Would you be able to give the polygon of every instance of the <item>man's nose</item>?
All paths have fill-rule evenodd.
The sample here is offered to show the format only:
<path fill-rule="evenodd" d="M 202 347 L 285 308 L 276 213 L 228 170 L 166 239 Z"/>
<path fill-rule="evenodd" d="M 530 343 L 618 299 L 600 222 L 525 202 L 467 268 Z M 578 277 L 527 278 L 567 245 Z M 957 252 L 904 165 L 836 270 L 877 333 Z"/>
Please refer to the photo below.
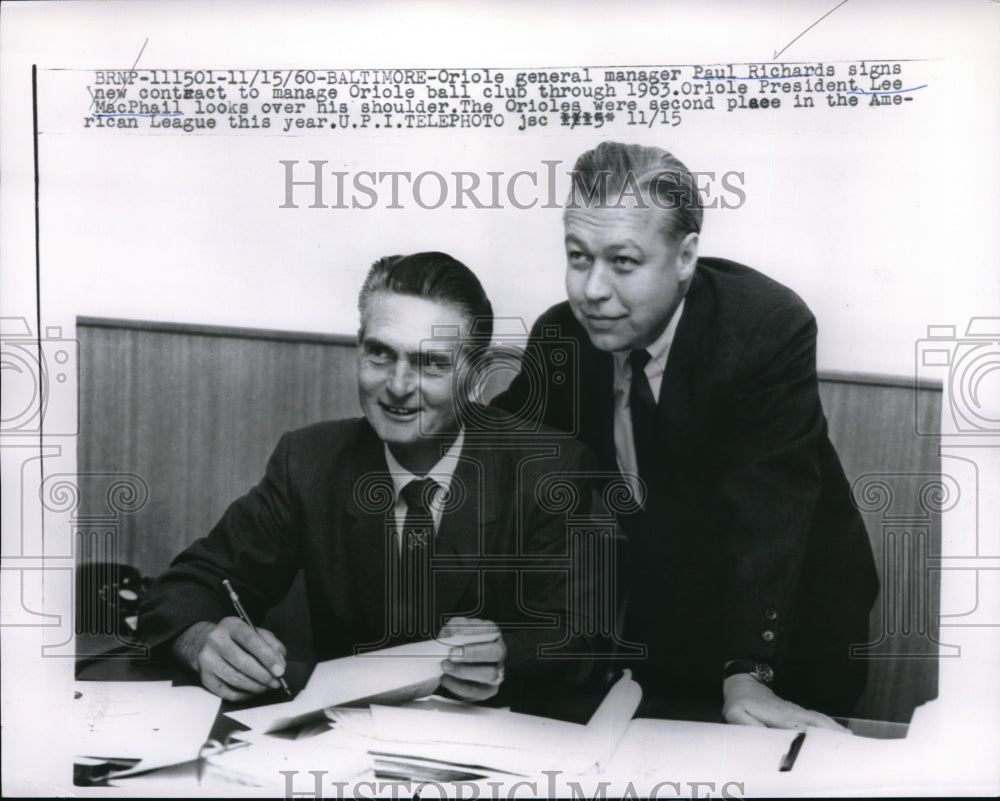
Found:
<path fill-rule="evenodd" d="M 601 260 L 595 260 L 592 265 L 588 273 L 584 286 L 584 293 L 587 300 L 593 302 L 597 302 L 608 299 L 611 294 L 610 284 L 608 280 L 607 267 Z"/>
<path fill-rule="evenodd" d="M 403 358 L 398 358 L 394 364 L 392 372 L 389 379 L 388 386 L 389 391 L 396 397 L 403 397 L 410 394 L 416 387 L 417 379 L 416 372 L 412 367 L 407 359 Z"/>

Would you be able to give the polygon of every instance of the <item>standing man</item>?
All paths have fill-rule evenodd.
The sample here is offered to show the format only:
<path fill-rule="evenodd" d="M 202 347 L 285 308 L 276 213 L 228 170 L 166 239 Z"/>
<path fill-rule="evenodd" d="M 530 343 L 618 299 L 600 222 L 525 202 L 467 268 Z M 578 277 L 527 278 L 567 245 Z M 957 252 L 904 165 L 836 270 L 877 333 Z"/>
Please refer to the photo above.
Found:
<path fill-rule="evenodd" d="M 139 628 L 151 646 L 168 652 L 199 675 L 204 686 L 225 699 L 238 700 L 276 688 L 285 669 L 285 647 L 267 630 L 256 632 L 236 616 L 222 580 L 229 579 L 255 623 L 284 596 L 298 571 L 303 570 L 317 658 L 328 659 L 474 628 L 501 632 L 493 642 L 455 648 L 443 666 L 442 688 L 465 700 L 485 700 L 504 690 L 506 701 L 530 707 L 530 688 L 563 678 L 566 659 L 547 662 L 539 655 L 542 645 L 571 643 L 580 626 L 568 619 L 567 512 L 539 504 L 535 490 L 551 475 L 571 474 L 581 498 L 590 498 L 583 485 L 591 465 L 584 447 L 559 436 L 556 446 L 546 443 L 544 433 L 500 442 L 490 423 L 504 414 L 475 403 L 476 379 L 492 334 L 492 307 L 478 279 L 466 266 L 442 252 L 383 258 L 373 265 L 361 291 L 357 379 L 363 418 L 323 422 L 283 435 L 258 486 L 232 504 L 210 534 L 187 548 L 155 583 L 140 611 Z"/>
<path fill-rule="evenodd" d="M 514 413 L 541 405 L 541 420 L 575 434 L 594 449 L 604 469 L 618 469 L 632 484 L 643 510 L 622 520 L 628 537 L 623 580 L 627 595 L 623 637 L 646 647 L 646 657 L 631 664 L 644 687 L 648 714 L 703 717 L 705 709 L 720 709 L 729 722 L 779 727 L 838 726 L 826 714 L 849 714 L 865 684 L 865 663 L 849 658 L 850 644 L 867 642 L 869 612 L 878 588 L 870 543 L 828 434 L 819 398 L 815 359 L 816 323 L 808 308 L 792 291 L 748 267 L 721 259 L 697 257 L 702 210 L 694 177 L 678 159 L 658 148 L 605 142 L 578 158 L 564 218 L 567 301 L 552 307 L 536 321 L 520 373 L 493 403 Z M 577 341 L 579 357 L 568 378 L 561 367 L 535 376 L 524 366 L 545 364 L 542 338 L 554 335 Z"/>

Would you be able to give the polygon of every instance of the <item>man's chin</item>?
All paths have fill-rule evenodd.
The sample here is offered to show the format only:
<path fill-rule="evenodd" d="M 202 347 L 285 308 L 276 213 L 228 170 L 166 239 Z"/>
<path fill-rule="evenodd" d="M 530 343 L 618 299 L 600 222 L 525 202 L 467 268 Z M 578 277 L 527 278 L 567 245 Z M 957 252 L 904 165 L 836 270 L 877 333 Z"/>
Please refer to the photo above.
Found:
<path fill-rule="evenodd" d="M 422 421 L 419 418 L 405 422 L 381 420 L 373 424 L 376 432 L 383 441 L 391 445 L 398 445 L 402 446 L 418 444 L 423 441 L 436 442 L 450 435 L 445 432 L 436 430 L 429 426 L 426 421 Z"/>
<path fill-rule="evenodd" d="M 416 420 L 406 423 L 402 423 L 394 421 L 382 421 L 375 426 L 376 430 L 381 438 L 386 442 L 390 443 L 405 444 L 415 442 L 421 438 L 421 434 L 418 422 Z"/>

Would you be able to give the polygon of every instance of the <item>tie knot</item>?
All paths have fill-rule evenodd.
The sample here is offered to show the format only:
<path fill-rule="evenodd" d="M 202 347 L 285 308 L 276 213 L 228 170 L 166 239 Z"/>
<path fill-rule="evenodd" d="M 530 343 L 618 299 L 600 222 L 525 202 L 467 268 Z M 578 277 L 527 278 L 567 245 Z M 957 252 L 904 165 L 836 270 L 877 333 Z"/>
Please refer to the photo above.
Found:
<path fill-rule="evenodd" d="M 650 360 L 651 356 L 648 351 L 644 349 L 631 351 L 628 357 L 628 361 L 634 373 L 635 372 L 642 371 Z"/>
<path fill-rule="evenodd" d="M 403 487 L 400 494 L 406 503 L 409 511 L 423 510 L 425 514 L 429 508 L 438 488 L 436 481 L 430 478 L 412 480 Z"/>

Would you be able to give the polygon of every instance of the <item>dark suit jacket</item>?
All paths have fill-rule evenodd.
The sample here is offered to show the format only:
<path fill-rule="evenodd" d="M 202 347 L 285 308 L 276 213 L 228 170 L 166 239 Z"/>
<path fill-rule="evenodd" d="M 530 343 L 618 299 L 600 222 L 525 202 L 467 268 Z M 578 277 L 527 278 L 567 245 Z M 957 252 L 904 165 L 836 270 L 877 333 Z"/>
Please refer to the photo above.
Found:
<path fill-rule="evenodd" d="M 750 268 L 723 259 L 699 259 L 668 359 L 658 403 L 657 452 L 662 455 L 644 513 L 623 521 L 629 540 L 623 563 L 628 600 L 625 638 L 647 645 L 647 657 L 634 665 L 647 693 L 721 700 L 722 666 L 728 659 L 761 659 L 776 668 L 776 692 L 810 707 L 847 714 L 864 686 L 865 665 L 848 657 L 850 644 L 867 642 L 869 611 L 877 591 L 877 576 L 865 527 L 850 498 L 848 483 L 830 441 L 819 398 L 815 362 L 816 322 L 807 307 L 792 291 Z M 534 326 L 520 374 L 493 403 L 511 412 L 540 410 L 541 421 L 573 433 L 593 448 L 604 469 L 617 469 L 613 433 L 613 356 L 595 348 L 565 302 L 546 311 Z M 551 353 L 567 347 L 575 352 L 567 365 Z"/>
<path fill-rule="evenodd" d="M 259 623 L 266 610 L 282 599 L 300 568 L 304 573 L 317 659 L 328 659 L 407 641 L 387 629 L 387 550 L 391 545 L 394 495 L 381 442 L 365 419 L 320 423 L 283 435 L 269 461 L 263 480 L 245 496 L 233 503 L 209 535 L 182 552 L 153 586 L 139 613 L 140 632 L 152 647 L 166 647 L 179 633 L 197 621 L 215 622 L 234 613 L 221 579 L 230 578 L 251 618 Z M 478 428 L 469 428 L 452 484 L 454 503 L 445 508 L 432 548 L 435 634 L 446 616 L 462 615 L 492 620 L 502 628 L 507 648 L 507 685 L 518 685 L 527 673 L 550 671 L 564 677 L 568 661 L 539 659 L 537 647 L 568 638 L 568 556 L 567 510 L 541 506 L 534 493 L 546 475 L 572 473 L 583 503 L 589 496 L 586 474 L 593 468 L 593 458 L 581 444 L 562 439 L 551 445 L 543 434 L 499 445 L 495 436 L 489 436 L 490 409 L 477 406 Z"/>

